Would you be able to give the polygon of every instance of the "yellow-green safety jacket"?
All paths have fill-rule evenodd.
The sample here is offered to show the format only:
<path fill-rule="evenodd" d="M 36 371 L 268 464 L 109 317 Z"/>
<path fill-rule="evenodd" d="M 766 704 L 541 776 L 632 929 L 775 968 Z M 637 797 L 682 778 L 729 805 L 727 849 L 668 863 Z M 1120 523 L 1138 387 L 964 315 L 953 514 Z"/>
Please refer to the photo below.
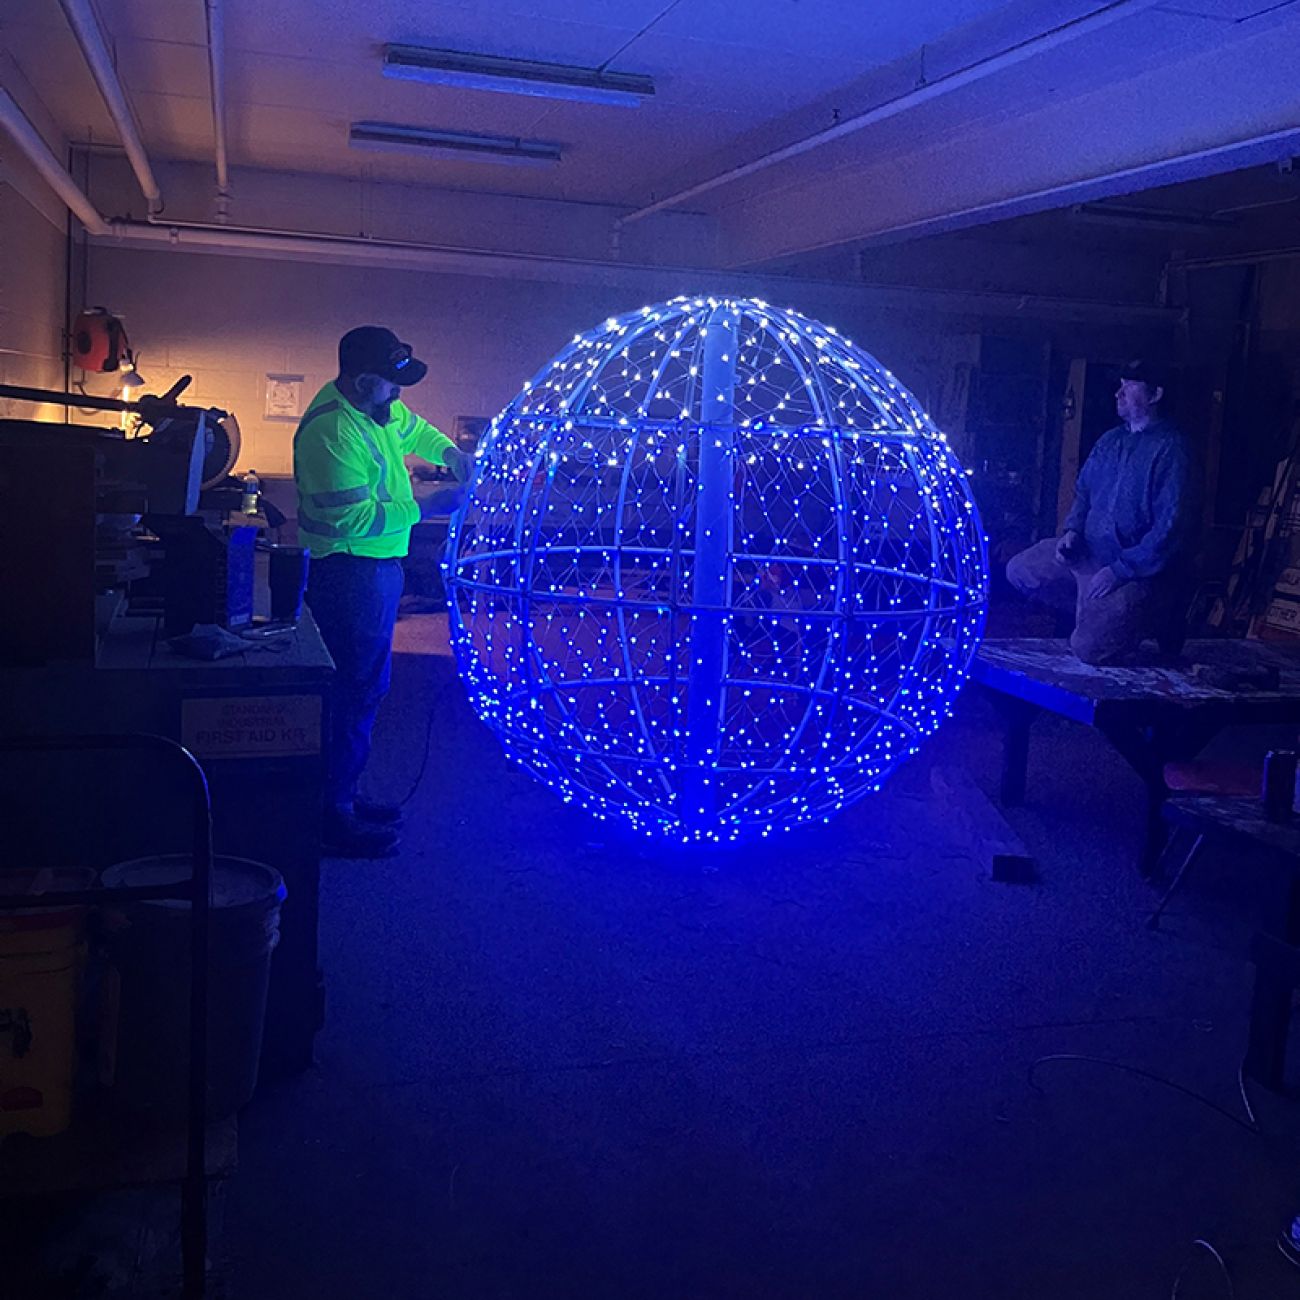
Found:
<path fill-rule="evenodd" d="M 298 493 L 298 524 L 300 541 L 317 558 L 340 552 L 375 558 L 399 558 L 408 554 L 410 530 L 420 517 L 403 457 L 412 454 L 436 464 L 445 464 L 444 453 L 454 442 L 399 401 L 392 402 L 390 423 L 382 426 L 352 405 L 331 381 L 314 397 L 294 436 L 294 472 Z"/>

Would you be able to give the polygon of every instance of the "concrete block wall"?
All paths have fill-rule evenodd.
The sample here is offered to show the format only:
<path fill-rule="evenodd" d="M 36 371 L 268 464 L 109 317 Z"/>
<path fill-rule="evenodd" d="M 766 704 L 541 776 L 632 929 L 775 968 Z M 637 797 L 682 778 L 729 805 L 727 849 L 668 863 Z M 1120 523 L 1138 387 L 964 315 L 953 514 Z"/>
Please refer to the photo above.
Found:
<path fill-rule="evenodd" d="M 264 418 L 267 374 L 303 375 L 303 402 L 334 374 L 336 339 L 359 322 L 387 322 L 430 362 L 431 376 L 411 397 L 412 406 L 451 433 L 457 416 L 490 417 L 572 336 L 607 317 L 682 292 L 714 292 L 715 221 L 676 212 L 629 227 L 620 255 L 625 266 L 665 267 L 628 279 L 609 258 L 615 208 L 434 190 L 421 186 L 240 170 L 234 177 L 233 225 L 424 241 L 457 248 L 486 247 L 548 257 L 590 259 L 587 267 L 525 280 L 504 269 L 413 271 L 92 243 L 86 298 L 124 316 L 151 390 L 159 391 L 185 372 L 195 377 L 187 398 L 233 410 L 245 439 L 238 467 L 275 475 L 290 472 L 293 422 Z M 728 280 L 723 291 L 752 293 L 836 325 L 892 368 L 927 403 L 937 403 L 950 377 L 944 339 L 987 331 L 1047 339 L 1066 355 L 1088 355 L 1100 335 L 1125 354 L 1168 350 L 1171 324 L 1093 314 L 1071 321 L 1068 302 L 1047 320 L 1005 291 L 1096 295 L 1100 288 L 1084 273 L 1065 277 L 1050 257 L 1017 249 L 972 246 L 878 251 L 861 267 L 851 257 L 811 271 L 825 282 L 759 277 L 742 289 Z M 211 219 L 211 169 L 191 164 L 161 164 L 159 173 L 172 219 Z M 87 182 L 103 212 L 141 216 L 139 192 L 122 160 L 95 156 Z M 1116 268 L 1105 290 L 1118 298 L 1150 302 L 1157 266 Z M 1010 299 L 989 319 L 986 280 Z"/>
<path fill-rule="evenodd" d="M 235 167 L 231 169 L 230 225 L 318 233 L 600 261 L 611 256 L 615 223 L 624 210 L 610 205 L 438 188 L 427 185 Z M 620 258 L 628 263 L 673 266 L 709 266 L 717 262 L 716 223 L 709 217 L 685 212 L 668 212 L 627 227 L 619 238 Z M 215 218 L 215 184 L 211 164 L 157 161 L 155 171 L 166 200 L 166 219 L 207 223 Z M 91 197 L 106 216 L 144 219 L 146 205 L 124 159 L 96 155 L 87 186 Z"/>
<path fill-rule="evenodd" d="M 65 314 L 66 211 L 31 164 L 10 141 L 6 133 L 0 131 L 0 383 L 63 390 L 63 326 Z M 0 40 L 0 81 L 57 155 L 65 149 L 63 139 L 41 100 L 8 55 L 4 40 Z M 0 417 L 62 421 L 65 408 L 50 404 L 39 406 L 0 399 Z"/>
<path fill-rule="evenodd" d="M 12 185 L 0 183 L 0 382 L 59 390 L 63 389 L 63 341 L 65 236 Z M 51 405 L 38 406 L 0 399 L 0 417 L 52 420 L 63 419 L 63 408 Z"/>
<path fill-rule="evenodd" d="M 266 474 L 291 474 L 293 422 L 264 418 L 267 374 L 303 375 L 303 403 L 335 375 L 337 338 L 354 324 L 387 323 L 430 364 L 429 378 L 409 395 L 411 406 L 444 430 L 453 433 L 457 416 L 490 417 L 576 332 L 590 329 L 607 317 L 679 291 L 666 281 L 661 293 L 646 294 L 624 288 L 486 278 L 185 253 L 91 247 L 88 297 L 123 316 L 150 390 L 161 391 L 184 373 L 194 377 L 185 399 L 230 409 L 238 418 L 244 442 L 238 468 Z M 845 306 L 842 295 L 821 300 L 815 287 L 802 286 L 771 298 L 831 322 L 882 357 L 905 381 L 930 389 L 942 355 L 940 334 L 891 320 L 864 297 L 862 307 Z"/>

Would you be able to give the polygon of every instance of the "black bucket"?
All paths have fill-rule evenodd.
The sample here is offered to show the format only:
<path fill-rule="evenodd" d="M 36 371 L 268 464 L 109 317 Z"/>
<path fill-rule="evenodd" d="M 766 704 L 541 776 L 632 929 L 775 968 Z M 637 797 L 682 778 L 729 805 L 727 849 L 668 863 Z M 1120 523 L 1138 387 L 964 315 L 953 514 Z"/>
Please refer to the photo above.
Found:
<path fill-rule="evenodd" d="M 187 1094 L 191 913 L 189 901 L 149 901 L 114 909 L 106 926 L 105 946 L 111 969 L 106 985 L 106 1017 L 101 1054 L 102 1074 L 112 1087 L 115 1103 L 124 1109 L 177 1117 L 185 1113 Z M 210 914 L 208 1025 L 208 1110 L 213 1119 L 233 1114 L 252 1097 L 257 1081 L 272 953 L 278 942 L 280 909 L 286 893 L 281 875 L 269 866 L 242 858 L 218 856 L 214 859 Z M 179 854 L 131 860 L 106 869 L 101 880 L 109 887 L 173 884 L 190 879 L 191 856 Z"/>

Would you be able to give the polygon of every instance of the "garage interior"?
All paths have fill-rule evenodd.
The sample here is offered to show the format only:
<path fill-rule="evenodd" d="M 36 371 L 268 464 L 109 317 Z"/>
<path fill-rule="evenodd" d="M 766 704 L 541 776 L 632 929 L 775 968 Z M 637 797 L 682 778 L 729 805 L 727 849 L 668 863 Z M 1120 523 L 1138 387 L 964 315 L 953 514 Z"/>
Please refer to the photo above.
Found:
<path fill-rule="evenodd" d="M 1300 711 L 1300 14 L 1293 0 L 967 0 L 864 6 L 840 0 L 454 0 L 434 6 L 292 0 L 8 0 L 0 14 L 0 769 L 0 1234 L 14 1297 L 665 1300 L 1300 1296 L 1300 1130 L 1287 1051 L 1300 968 L 1300 826 L 1293 789 Z M 269 567 L 304 545 L 294 448 L 354 326 L 388 327 L 429 370 L 401 399 L 483 466 L 526 385 L 574 339 L 677 296 L 787 308 L 854 340 L 913 396 L 962 468 L 986 538 L 979 635 L 950 717 L 873 791 L 828 818 L 729 846 L 678 846 L 624 830 L 536 780 L 494 734 L 455 638 L 474 607 L 445 581 L 476 501 L 440 512 L 452 470 L 411 461 L 416 505 L 391 669 L 361 790 L 402 807 L 391 856 L 347 859 L 321 851 L 337 661 L 307 603 L 282 618 Z M 1116 385 L 1136 358 L 1155 369 L 1196 481 L 1183 645 L 1100 667 L 1071 654 L 1071 617 L 1035 604 L 1006 577 L 1009 560 L 1065 530 L 1083 465 L 1117 418 Z M 261 872 L 260 993 L 224 949 L 241 899 L 195 907 L 205 854 Z M 35 1079 L 46 1034 L 66 1039 L 68 1079 Z"/>

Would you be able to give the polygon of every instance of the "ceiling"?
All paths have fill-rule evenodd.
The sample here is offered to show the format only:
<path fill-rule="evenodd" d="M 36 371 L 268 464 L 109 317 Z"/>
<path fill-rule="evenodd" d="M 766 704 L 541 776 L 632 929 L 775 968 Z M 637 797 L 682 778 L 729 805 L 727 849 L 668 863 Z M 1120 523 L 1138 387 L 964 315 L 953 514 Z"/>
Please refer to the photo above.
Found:
<path fill-rule="evenodd" d="M 864 23 L 862 0 L 772 0 L 739 6 L 731 0 L 513 0 L 415 5 L 407 1 L 225 0 L 228 122 L 232 166 L 365 177 L 590 201 L 637 204 L 687 159 L 710 155 L 750 132 L 981 16 L 1009 7 L 1001 0 L 950 0 L 920 5 L 911 0 L 882 0 Z M 159 160 L 210 160 L 213 140 L 203 0 L 97 0 L 102 22 L 150 152 Z M 390 41 L 648 74 L 657 85 L 653 102 L 637 108 L 555 101 L 385 79 L 381 73 L 382 47 Z M 112 127 L 55 0 L 8 0 L 2 22 L 10 52 L 70 140 L 113 139 Z M 552 168 L 522 169 L 349 149 L 348 126 L 358 119 L 551 140 L 566 146 L 564 161 Z"/>
<path fill-rule="evenodd" d="M 974 211 L 995 175 L 1007 178 L 1000 190 L 1042 186 L 1043 158 L 1077 153 L 1080 174 L 1105 175 L 1136 158 L 1129 190 L 1143 189 L 1141 168 L 1208 138 L 1236 140 L 1277 127 L 1265 104 L 1237 105 L 1242 81 L 1211 76 L 1186 89 L 1197 111 L 1171 113 L 1148 131 L 1139 87 L 1186 59 L 1205 59 L 1273 31 L 1300 35 L 1298 0 L 1179 0 L 1111 5 L 1095 0 L 703 0 L 456 0 L 434 5 L 398 0 L 224 0 L 230 164 L 237 169 L 359 179 L 636 209 L 1098 10 L 1123 10 L 1123 18 L 845 137 L 748 177 L 705 189 L 683 208 L 717 216 L 738 249 L 735 265 L 755 265 L 873 237 L 872 218 L 892 203 L 900 215 L 876 220 L 879 229 L 908 229 L 915 206 L 901 202 L 910 189 L 933 197 L 918 230 L 944 212 Z M 213 133 L 203 0 L 96 0 L 102 26 L 153 161 L 212 164 Z M 387 79 L 381 75 L 381 49 L 393 41 L 650 75 L 657 94 L 637 108 L 557 101 Z M 68 142 L 114 144 L 117 137 L 57 0 L 6 0 L 0 15 L 0 45 Z M 528 168 L 349 148 L 348 125 L 364 120 L 555 141 L 566 149 L 560 164 Z M 1031 154 L 1028 124 L 1087 94 L 1120 103 L 1117 86 L 1133 101 L 1104 131 L 1089 132 L 1090 116 L 1042 132 L 1023 182 L 1016 180 L 1017 153 Z M 1243 165 L 1226 154 L 1219 169 Z M 1152 81 L 1152 109 L 1162 101 Z"/>

